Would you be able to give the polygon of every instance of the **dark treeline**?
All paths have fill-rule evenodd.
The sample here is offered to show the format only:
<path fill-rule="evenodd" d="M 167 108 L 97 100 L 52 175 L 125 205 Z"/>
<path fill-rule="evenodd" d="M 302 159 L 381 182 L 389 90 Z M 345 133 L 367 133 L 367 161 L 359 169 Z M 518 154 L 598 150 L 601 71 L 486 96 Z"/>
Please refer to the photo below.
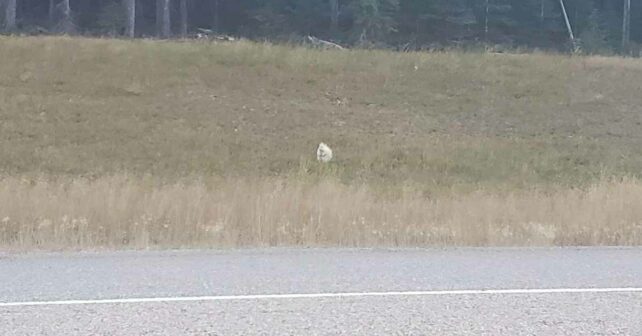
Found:
<path fill-rule="evenodd" d="M 39 33 L 58 33 L 139 37 L 193 37 L 197 32 L 214 33 L 260 39 L 298 41 L 309 35 L 344 45 L 368 47 L 390 47 L 408 49 L 431 48 L 445 46 L 495 45 L 563 50 L 573 45 L 592 53 L 609 53 L 634 50 L 642 40 L 642 0 L 0 0 L 2 25 L 7 32 Z"/>

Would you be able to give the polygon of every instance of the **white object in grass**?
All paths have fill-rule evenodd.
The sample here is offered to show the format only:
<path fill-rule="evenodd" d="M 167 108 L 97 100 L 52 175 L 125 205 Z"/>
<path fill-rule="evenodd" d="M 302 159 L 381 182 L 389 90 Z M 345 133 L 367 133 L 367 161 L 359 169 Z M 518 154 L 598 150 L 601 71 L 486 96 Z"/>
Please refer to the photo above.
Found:
<path fill-rule="evenodd" d="M 326 163 L 332 160 L 333 156 L 332 149 L 324 143 L 320 143 L 317 150 L 317 160 L 321 162 Z"/>

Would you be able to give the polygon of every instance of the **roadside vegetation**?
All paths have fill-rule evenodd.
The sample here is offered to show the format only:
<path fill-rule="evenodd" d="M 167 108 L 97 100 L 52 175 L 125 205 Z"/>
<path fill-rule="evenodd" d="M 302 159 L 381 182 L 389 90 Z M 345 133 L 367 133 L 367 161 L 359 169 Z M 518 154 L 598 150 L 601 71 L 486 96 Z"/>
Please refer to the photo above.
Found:
<path fill-rule="evenodd" d="M 66 38 L 2 38 L 0 47 L 0 246 L 11 248 L 53 248 L 295 245 L 334 246 L 526 245 L 640 244 L 642 240 L 642 214 L 635 207 L 642 197 L 641 83 L 642 61 L 636 59 L 533 54 L 523 55 L 474 52 L 398 53 L 383 51 L 322 51 L 241 41 L 228 43 L 136 41 Z M 336 160 L 326 165 L 316 163 L 315 148 L 322 141 L 331 145 Z"/>

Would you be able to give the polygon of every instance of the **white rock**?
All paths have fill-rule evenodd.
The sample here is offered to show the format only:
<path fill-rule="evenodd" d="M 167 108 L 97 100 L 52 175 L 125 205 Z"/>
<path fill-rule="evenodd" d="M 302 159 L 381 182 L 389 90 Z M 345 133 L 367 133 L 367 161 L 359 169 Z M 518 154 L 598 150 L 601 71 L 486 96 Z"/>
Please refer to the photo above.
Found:
<path fill-rule="evenodd" d="M 333 153 L 329 146 L 328 146 L 324 143 L 320 143 L 317 150 L 317 159 L 318 161 L 326 163 L 332 160 L 333 156 Z"/>

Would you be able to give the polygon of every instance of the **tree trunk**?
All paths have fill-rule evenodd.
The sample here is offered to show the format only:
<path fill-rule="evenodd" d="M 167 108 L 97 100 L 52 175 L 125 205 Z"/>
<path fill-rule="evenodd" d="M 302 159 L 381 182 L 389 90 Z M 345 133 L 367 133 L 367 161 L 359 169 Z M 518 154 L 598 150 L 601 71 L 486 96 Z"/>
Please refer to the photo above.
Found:
<path fill-rule="evenodd" d="M 219 0 L 213 0 L 213 25 L 212 30 L 217 33 L 219 32 Z"/>
<path fill-rule="evenodd" d="M 170 0 L 157 0 L 157 15 L 156 19 L 157 25 L 157 32 L 160 37 L 165 38 L 169 38 L 171 30 L 170 11 Z"/>
<path fill-rule="evenodd" d="M 62 12 L 62 20 L 60 23 L 60 31 L 64 33 L 71 34 L 74 30 L 74 26 L 72 20 L 70 4 L 70 0 L 63 0 L 61 4 Z"/>
<path fill-rule="evenodd" d="M 337 33 L 338 29 L 339 7 L 339 0 L 329 0 L 330 12 L 330 30 L 333 35 Z"/>
<path fill-rule="evenodd" d="M 136 0 L 124 0 L 124 5 L 126 12 L 126 30 L 125 35 L 130 38 L 134 38 L 135 36 L 136 13 Z"/>
<path fill-rule="evenodd" d="M 484 25 L 484 38 L 485 42 L 488 42 L 489 22 L 489 0 L 486 0 L 485 3 Z"/>
<path fill-rule="evenodd" d="M 575 44 L 575 40 L 571 25 L 567 14 L 566 7 L 564 3 L 564 0 L 560 0 L 560 4 L 562 12 L 571 42 Z"/>
<path fill-rule="evenodd" d="M 187 0 L 180 0 L 180 12 L 181 20 L 180 29 L 181 35 L 184 39 L 187 35 L 188 21 L 188 15 Z"/>
<path fill-rule="evenodd" d="M 62 3 L 63 15 L 70 18 L 71 16 L 70 0 L 63 0 Z"/>
<path fill-rule="evenodd" d="M 541 0 L 540 7 L 540 25 L 542 26 L 544 25 L 545 7 L 545 0 Z"/>
<path fill-rule="evenodd" d="M 162 19 L 163 13 L 162 15 L 163 0 L 156 0 L 155 11 L 156 9 L 155 20 L 156 35 L 160 37 L 162 34 Z"/>
<path fill-rule="evenodd" d="M 5 15 L 5 29 L 9 31 L 15 30 L 16 26 L 16 0 L 6 0 Z"/>
<path fill-rule="evenodd" d="M 628 49 L 630 40 L 630 16 L 631 0 L 624 0 L 623 26 L 622 43 L 622 51 L 626 53 Z"/>
<path fill-rule="evenodd" d="M 53 0 L 49 0 L 49 4 L 48 15 L 49 24 L 53 25 L 54 21 L 55 3 L 55 1 Z"/>

